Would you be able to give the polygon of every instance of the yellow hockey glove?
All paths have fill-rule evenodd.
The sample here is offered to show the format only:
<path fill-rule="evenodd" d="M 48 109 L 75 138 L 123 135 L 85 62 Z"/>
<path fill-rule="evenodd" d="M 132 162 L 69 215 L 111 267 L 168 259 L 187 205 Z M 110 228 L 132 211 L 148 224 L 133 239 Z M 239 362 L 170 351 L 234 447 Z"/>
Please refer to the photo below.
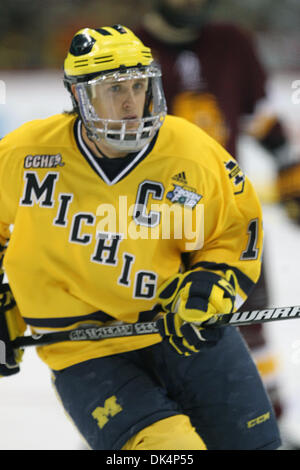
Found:
<path fill-rule="evenodd" d="M 26 329 L 26 325 L 20 314 L 8 284 L 2 284 L 0 287 L 0 376 L 8 376 L 17 373 L 20 369 L 19 364 L 22 359 L 23 351 L 19 349 L 16 350 L 12 348 L 11 342 L 17 337 L 23 335 Z"/>
<path fill-rule="evenodd" d="M 166 313 L 157 323 L 161 336 L 168 339 L 169 343 L 174 347 L 179 354 L 189 355 L 198 351 L 204 347 L 211 346 L 217 343 L 221 337 L 223 332 L 223 328 L 209 329 L 204 327 L 203 324 L 218 314 L 224 314 L 233 312 L 234 308 L 237 282 L 233 271 L 227 270 L 223 277 L 213 272 L 204 270 L 197 271 L 189 271 L 183 274 L 178 274 L 174 276 L 159 288 L 157 294 L 158 301 Z"/>

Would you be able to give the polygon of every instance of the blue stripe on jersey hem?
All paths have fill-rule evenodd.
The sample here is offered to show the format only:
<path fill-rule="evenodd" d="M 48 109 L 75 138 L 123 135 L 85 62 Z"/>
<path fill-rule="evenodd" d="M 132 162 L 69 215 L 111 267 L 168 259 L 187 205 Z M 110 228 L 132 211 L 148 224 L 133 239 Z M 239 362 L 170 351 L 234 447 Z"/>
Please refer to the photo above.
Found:
<path fill-rule="evenodd" d="M 35 327 L 40 327 L 61 328 L 70 326 L 75 323 L 82 321 L 90 320 L 99 321 L 104 323 L 110 321 L 115 321 L 116 319 L 110 315 L 102 311 L 97 311 L 87 315 L 76 316 L 72 317 L 50 318 L 45 318 L 39 319 L 35 318 L 23 317 L 25 322 L 29 325 Z"/>
<path fill-rule="evenodd" d="M 75 323 L 88 320 L 99 321 L 103 323 L 111 322 L 117 320 L 116 318 L 100 310 L 87 315 L 75 316 L 71 317 L 49 318 L 35 318 L 23 317 L 24 321 L 29 325 L 34 327 L 57 328 L 62 328 L 70 326 Z M 157 314 L 161 309 L 157 304 L 152 310 L 139 312 L 138 322 L 148 322 L 153 320 Z"/>

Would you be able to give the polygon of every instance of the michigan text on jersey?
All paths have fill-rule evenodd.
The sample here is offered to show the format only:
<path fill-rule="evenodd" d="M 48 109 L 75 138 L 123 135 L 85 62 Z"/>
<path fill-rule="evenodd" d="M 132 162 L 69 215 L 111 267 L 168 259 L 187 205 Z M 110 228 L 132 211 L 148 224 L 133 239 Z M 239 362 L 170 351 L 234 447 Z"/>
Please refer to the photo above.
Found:
<path fill-rule="evenodd" d="M 134 240 L 141 239 L 184 239 L 189 241 L 186 244 L 186 249 L 202 249 L 204 241 L 204 204 L 197 204 L 193 211 L 188 207 L 177 204 L 170 205 L 166 203 L 151 203 L 148 208 L 142 204 L 134 204 L 128 205 L 128 199 L 126 195 L 119 196 L 118 208 L 112 204 L 100 204 L 96 211 L 96 215 L 100 219 L 97 224 L 97 233 L 107 232 L 112 234 L 117 233 L 122 234 L 122 238 L 129 238 Z"/>
<path fill-rule="evenodd" d="M 199 202 L 202 196 L 193 191 L 185 189 L 179 194 L 177 187 L 173 185 L 175 190 L 167 192 L 166 198 L 168 202 L 154 202 L 150 196 L 153 192 L 153 186 L 158 183 L 147 181 L 140 185 L 144 190 L 138 190 L 134 204 L 129 204 L 127 195 L 119 195 L 117 200 L 113 203 L 100 203 L 92 213 L 81 212 L 73 214 L 70 226 L 70 241 L 81 242 L 91 241 L 91 234 L 83 234 L 82 229 L 83 223 L 96 228 L 95 238 L 99 239 L 103 233 L 108 234 L 110 239 L 116 234 L 121 239 L 129 239 L 133 240 L 144 239 L 174 239 L 185 240 L 185 250 L 198 250 L 202 248 L 204 243 L 204 205 Z M 56 205 L 55 188 L 60 176 L 59 172 L 49 170 L 41 182 L 38 175 L 35 171 L 25 171 L 24 176 L 25 184 L 19 206 L 33 206 L 37 204 L 42 208 L 51 208 Z M 58 198 L 58 208 L 53 222 L 54 226 L 68 226 L 68 216 L 74 197 L 73 193 L 59 193 Z M 148 187 L 151 182 L 151 189 Z"/>

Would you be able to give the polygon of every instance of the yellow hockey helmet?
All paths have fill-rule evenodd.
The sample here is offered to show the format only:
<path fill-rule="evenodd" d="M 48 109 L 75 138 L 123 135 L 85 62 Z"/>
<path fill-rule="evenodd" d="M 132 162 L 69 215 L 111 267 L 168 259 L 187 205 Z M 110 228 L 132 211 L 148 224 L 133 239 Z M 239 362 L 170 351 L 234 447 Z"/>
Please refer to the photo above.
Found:
<path fill-rule="evenodd" d="M 75 34 L 71 43 L 70 49 L 64 63 L 64 70 L 66 77 L 75 82 L 80 76 L 83 77 L 90 74 L 101 74 L 101 72 L 105 72 L 122 68 L 148 66 L 153 60 L 150 48 L 145 46 L 130 29 L 120 25 L 115 25 L 111 27 L 104 27 L 96 29 L 86 28 L 82 29 Z"/>
<path fill-rule="evenodd" d="M 95 143 L 101 140 L 116 150 L 129 152 L 139 150 L 148 144 L 163 123 L 167 110 L 161 79 L 161 71 L 159 65 L 154 63 L 150 48 L 146 47 L 132 31 L 122 25 L 115 25 L 111 27 L 102 27 L 97 29 L 85 28 L 77 32 L 72 40 L 69 52 L 64 63 L 64 83 L 71 95 L 74 108 L 80 116 L 86 129 L 88 137 Z"/>

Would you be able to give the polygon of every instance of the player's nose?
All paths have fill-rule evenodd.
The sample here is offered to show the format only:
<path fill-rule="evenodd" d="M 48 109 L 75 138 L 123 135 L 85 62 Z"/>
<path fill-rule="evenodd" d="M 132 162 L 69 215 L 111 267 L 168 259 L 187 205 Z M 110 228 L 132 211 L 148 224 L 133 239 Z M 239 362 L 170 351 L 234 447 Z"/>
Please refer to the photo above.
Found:
<path fill-rule="evenodd" d="M 136 103 L 136 99 L 133 90 L 129 89 L 128 89 L 124 98 L 123 105 L 125 109 L 132 108 L 130 107 L 135 107 Z"/>

